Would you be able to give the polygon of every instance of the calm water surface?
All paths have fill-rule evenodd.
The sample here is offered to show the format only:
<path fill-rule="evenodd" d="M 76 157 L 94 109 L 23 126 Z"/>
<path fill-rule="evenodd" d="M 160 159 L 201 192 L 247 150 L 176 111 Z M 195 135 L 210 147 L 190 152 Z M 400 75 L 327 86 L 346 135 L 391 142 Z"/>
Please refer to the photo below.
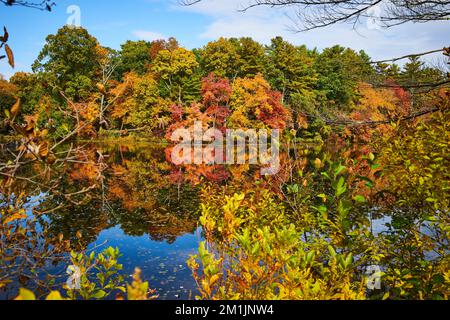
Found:
<path fill-rule="evenodd" d="M 64 173 L 60 173 L 58 191 L 65 194 L 70 194 L 97 183 L 97 188 L 77 198 L 75 203 L 68 203 L 62 208 L 40 216 L 39 221 L 47 226 L 45 236 L 50 239 L 56 239 L 61 235 L 82 250 L 92 250 L 99 252 L 110 246 L 119 248 L 122 256 L 119 261 L 124 267 L 123 272 L 128 281 L 136 266 L 142 269 L 142 278 L 150 283 L 150 287 L 156 290 L 161 299 L 185 299 L 194 298 L 197 293 L 196 286 L 186 262 L 190 255 L 195 254 L 202 239 L 202 234 L 198 221 L 199 198 L 201 182 L 200 173 L 194 172 L 181 172 L 167 161 L 165 147 L 159 144 L 145 142 L 137 144 L 84 144 L 76 162 L 72 163 Z M 43 212 L 53 209 L 66 201 L 61 196 L 45 193 L 26 184 L 17 186 L 28 191 L 30 195 L 28 206 Z M 67 278 L 65 272 L 66 264 L 55 266 L 47 266 L 50 271 L 59 275 L 58 283 L 65 282 Z M 0 292 L 0 298 L 12 298 L 20 285 L 18 281 L 6 292 Z M 387 220 L 374 218 L 374 232 L 381 232 Z M 41 169 L 34 167 L 20 174 L 34 176 Z M 179 183 L 182 175 L 193 183 Z M 214 171 L 209 175 L 214 179 Z"/>

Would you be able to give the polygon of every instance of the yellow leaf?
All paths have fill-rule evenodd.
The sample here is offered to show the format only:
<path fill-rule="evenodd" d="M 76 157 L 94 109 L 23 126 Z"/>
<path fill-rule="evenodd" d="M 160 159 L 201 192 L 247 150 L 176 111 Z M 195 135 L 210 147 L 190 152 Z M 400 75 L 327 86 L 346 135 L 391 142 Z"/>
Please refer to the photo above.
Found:
<path fill-rule="evenodd" d="M 36 300 L 34 293 L 29 290 L 21 288 L 19 291 L 19 296 L 14 300 L 25 301 L 32 301 Z"/>
<path fill-rule="evenodd" d="M 5 51 L 7 55 L 8 59 L 8 61 L 11 67 L 14 68 L 15 66 L 14 60 L 14 56 L 12 51 L 8 44 L 6 44 L 5 47 Z"/>
<path fill-rule="evenodd" d="M 323 165 L 321 160 L 317 158 L 316 160 L 315 158 L 314 165 L 316 169 L 319 169 L 323 167 Z"/>
<path fill-rule="evenodd" d="M 49 301 L 59 301 L 64 300 L 61 295 L 58 291 L 53 291 L 47 296 L 46 300 Z"/>
<path fill-rule="evenodd" d="M 19 211 L 6 218 L 3 223 L 6 224 L 13 222 L 17 220 L 25 219 L 27 217 L 26 213 L 22 210 L 20 211 Z"/>
<path fill-rule="evenodd" d="M 96 86 L 97 88 L 100 92 L 101 93 L 105 95 L 106 93 L 105 86 L 101 83 L 97 83 Z"/>
<path fill-rule="evenodd" d="M 211 286 L 215 284 L 219 279 L 220 278 L 218 274 L 213 275 L 210 279 L 210 284 Z"/>
<path fill-rule="evenodd" d="M 41 137 L 45 138 L 48 134 L 48 130 L 46 129 L 45 129 L 41 131 Z"/>
<path fill-rule="evenodd" d="M 21 102 L 20 98 L 19 98 L 12 107 L 10 113 L 12 117 L 16 117 L 20 112 L 21 106 Z"/>
<path fill-rule="evenodd" d="M 42 158 L 44 158 L 48 156 L 49 152 L 48 146 L 47 142 L 42 142 L 39 146 L 39 156 Z"/>

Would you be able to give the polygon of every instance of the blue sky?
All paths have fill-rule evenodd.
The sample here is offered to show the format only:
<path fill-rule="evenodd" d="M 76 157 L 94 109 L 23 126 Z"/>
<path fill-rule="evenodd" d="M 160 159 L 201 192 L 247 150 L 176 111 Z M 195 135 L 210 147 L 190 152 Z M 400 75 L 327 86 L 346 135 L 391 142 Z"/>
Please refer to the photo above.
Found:
<path fill-rule="evenodd" d="M 448 45 L 450 30 L 450 22 L 436 22 L 424 24 L 409 24 L 387 30 L 372 29 L 365 22 L 358 26 L 356 31 L 349 25 L 342 24 L 303 33 L 294 33 L 288 30 L 292 25 L 288 12 L 269 8 L 258 8 L 243 14 L 236 9 L 250 0 L 206 0 L 199 5 L 187 8 L 179 5 L 176 0 L 67 0 L 56 0 L 57 5 L 51 13 L 25 8 L 0 6 L 0 24 L 6 25 L 11 35 L 9 44 L 13 48 L 16 58 L 16 67 L 14 71 L 4 63 L 0 63 L 0 73 L 7 78 L 17 71 L 29 71 L 32 63 L 36 58 L 45 41 L 46 36 L 55 32 L 66 23 L 69 16 L 66 9 L 72 5 L 78 5 L 81 11 L 81 25 L 97 38 L 102 45 L 118 49 L 125 40 L 151 40 L 173 36 L 177 38 L 182 45 L 188 48 L 200 47 L 208 42 L 221 36 L 229 37 L 250 36 L 263 43 L 268 43 L 272 37 L 279 35 L 296 44 L 305 44 L 309 47 L 322 49 L 338 43 L 358 50 L 363 49 L 376 59 L 392 58 L 400 55 L 440 48 Z"/>

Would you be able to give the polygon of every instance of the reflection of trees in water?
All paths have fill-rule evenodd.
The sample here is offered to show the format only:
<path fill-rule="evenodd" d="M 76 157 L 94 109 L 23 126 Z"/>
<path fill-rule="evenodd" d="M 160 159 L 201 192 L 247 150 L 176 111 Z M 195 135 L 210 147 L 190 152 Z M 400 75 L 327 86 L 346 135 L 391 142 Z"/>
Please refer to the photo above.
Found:
<path fill-rule="evenodd" d="M 115 225 L 115 223 L 106 211 L 102 210 L 102 203 L 100 199 L 94 199 L 86 202 L 82 205 L 68 205 L 52 213 L 40 218 L 40 222 L 47 225 L 47 238 L 52 239 L 57 239 L 62 234 L 66 240 L 70 240 L 73 248 L 78 250 L 86 248 L 90 243 L 94 242 L 102 231 Z M 44 204 L 54 206 L 53 201 L 57 200 L 53 198 L 49 201 Z"/>
<path fill-rule="evenodd" d="M 171 244 L 179 237 L 187 233 L 191 233 L 195 231 L 197 227 L 197 218 L 195 214 L 199 206 L 197 192 L 189 188 L 185 188 L 178 194 L 177 190 L 162 190 L 158 193 L 154 208 L 141 208 L 131 211 L 127 211 L 123 208 L 118 212 L 114 213 L 122 229 L 127 235 L 134 236 L 142 236 L 147 233 L 151 239 L 157 241 L 166 241 Z"/>
<path fill-rule="evenodd" d="M 199 182 L 192 184 L 186 177 L 180 181 L 173 181 L 174 166 L 167 161 L 164 144 L 139 142 L 127 144 L 89 144 L 82 147 L 74 160 L 65 171 L 59 173 L 58 194 L 53 194 L 51 189 L 45 201 L 36 210 L 42 212 L 50 212 L 39 219 L 48 226 L 47 234 L 49 239 L 58 239 L 61 234 L 74 245 L 78 245 L 83 248 L 95 241 L 103 230 L 119 225 L 127 236 L 141 236 L 148 234 L 152 240 L 173 242 L 180 236 L 195 231 L 198 220 L 196 214 L 199 207 L 199 190 L 208 177 L 202 176 L 202 167 L 190 166 L 188 170 L 179 170 L 191 176 L 197 176 Z M 258 166 L 245 165 L 224 167 L 228 172 L 229 177 L 225 183 L 215 184 L 219 191 L 223 185 L 229 192 L 239 193 L 256 188 L 270 190 L 282 199 L 287 195 L 283 193 L 288 185 L 297 184 L 302 185 L 303 181 L 293 181 L 292 174 L 301 170 L 307 177 L 307 172 L 312 170 L 312 161 L 323 152 L 323 148 L 314 148 L 306 146 L 295 146 L 295 151 L 282 150 L 280 172 L 277 176 L 262 177 Z M 22 175 L 35 176 L 42 169 L 37 165 L 22 168 Z M 17 190 L 27 188 L 27 194 L 32 194 L 34 187 L 25 181 L 18 181 L 13 185 Z M 68 199 L 62 194 L 71 194 L 92 186 L 96 187 L 86 193 Z M 314 192 L 314 184 L 308 184 L 305 193 L 305 197 Z"/>
<path fill-rule="evenodd" d="M 52 211 L 44 217 L 40 217 L 41 223 L 48 225 L 47 236 L 51 239 L 57 239 L 62 234 L 64 238 L 83 248 L 96 240 L 102 231 L 117 225 L 129 236 L 142 236 L 147 233 L 152 240 L 173 242 L 180 236 L 195 231 L 197 224 L 197 220 L 195 216 L 199 206 L 198 198 L 196 189 L 189 186 L 179 186 L 173 185 L 167 180 L 168 165 L 165 161 L 163 150 L 159 147 L 144 145 L 138 146 L 103 145 L 99 147 L 94 145 L 89 145 L 84 148 L 83 158 L 87 163 L 77 162 L 61 177 L 60 190 L 67 192 L 74 192 L 87 185 L 97 184 L 97 187 L 86 194 L 76 203 L 65 203 L 64 197 L 50 196 L 39 206 L 38 210 L 43 212 Z M 100 173 L 98 164 L 100 157 L 105 162 L 102 166 L 108 168 Z"/>
<path fill-rule="evenodd" d="M 148 145 L 140 148 L 119 147 L 111 158 L 114 162 L 111 166 L 111 176 L 108 182 L 108 198 L 114 200 L 119 200 L 121 209 L 115 215 L 124 232 L 129 235 L 138 236 L 149 234 L 151 239 L 159 241 L 167 240 L 171 244 L 176 238 L 184 234 L 193 232 L 198 224 L 195 215 L 199 206 L 198 197 L 196 189 L 188 185 L 182 186 L 173 185 L 168 178 L 170 166 L 165 160 L 163 147 L 158 145 Z"/>

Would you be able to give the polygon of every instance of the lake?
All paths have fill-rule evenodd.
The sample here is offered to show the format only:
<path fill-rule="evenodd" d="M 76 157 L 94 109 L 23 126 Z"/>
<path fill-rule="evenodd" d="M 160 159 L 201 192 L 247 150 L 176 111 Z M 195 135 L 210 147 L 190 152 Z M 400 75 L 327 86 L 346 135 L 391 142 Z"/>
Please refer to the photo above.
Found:
<path fill-rule="evenodd" d="M 190 255 L 196 254 L 203 236 L 199 221 L 200 198 L 217 196 L 214 189 L 201 189 L 206 185 L 222 186 L 230 192 L 242 192 L 256 186 L 276 191 L 282 181 L 289 181 L 288 170 L 281 170 L 279 175 L 266 178 L 261 177 L 257 166 L 242 165 L 231 168 L 212 166 L 198 166 L 176 167 L 167 160 L 167 145 L 153 141 L 119 141 L 107 143 L 91 142 L 60 146 L 59 155 L 71 149 L 73 155 L 60 163 L 56 162 L 51 170 L 45 169 L 46 166 L 34 163 L 21 167 L 17 175 L 21 177 L 13 180 L 10 189 L 11 194 L 26 194 L 26 207 L 28 215 L 36 217 L 44 242 L 54 243 L 56 239 L 70 241 L 70 250 L 99 252 L 110 246 L 119 248 L 122 256 L 119 261 L 123 266 L 123 273 L 129 282 L 136 266 L 142 270 L 142 278 L 150 283 L 150 287 L 156 290 L 161 299 L 193 299 L 197 293 L 197 286 L 186 263 Z M 39 279 L 45 283 L 49 273 L 55 280 L 54 288 L 67 281 L 66 267 L 67 250 L 54 259 L 39 266 Z M 14 298 L 19 287 L 38 288 L 29 275 L 16 274 L 8 288 L 0 291 L 0 299 Z M 370 217 L 371 229 L 374 234 L 387 230 L 386 224 L 391 223 L 391 217 L 373 209 L 360 213 Z M 292 155 L 297 153 L 298 149 L 307 150 L 315 147 L 298 146 L 295 150 L 281 155 L 282 167 L 289 167 Z M 311 189 L 306 192 L 315 196 L 315 191 Z"/>

